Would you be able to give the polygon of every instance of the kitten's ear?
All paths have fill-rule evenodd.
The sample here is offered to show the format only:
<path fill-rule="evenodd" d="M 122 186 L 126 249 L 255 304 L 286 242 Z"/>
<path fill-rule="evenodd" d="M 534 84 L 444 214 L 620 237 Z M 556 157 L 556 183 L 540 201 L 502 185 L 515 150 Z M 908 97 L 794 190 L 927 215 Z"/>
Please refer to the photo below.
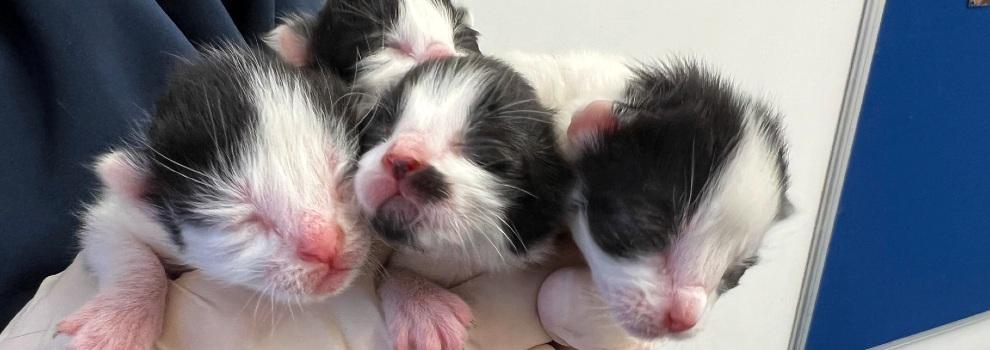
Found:
<path fill-rule="evenodd" d="M 574 113 L 567 131 L 568 140 L 575 146 L 583 147 L 588 145 L 602 135 L 610 134 L 616 130 L 619 126 L 618 119 L 615 114 L 613 101 L 603 100 L 597 100 L 590 103 L 582 109 Z"/>
<path fill-rule="evenodd" d="M 459 22 L 464 25 L 470 27 L 474 27 L 474 20 L 473 13 L 468 10 L 465 7 L 459 6 L 455 8 L 455 9 Z"/>
<path fill-rule="evenodd" d="M 147 180 L 147 171 L 146 167 L 139 157 L 140 156 L 129 151 L 115 150 L 101 156 L 96 162 L 94 167 L 100 181 L 108 190 L 136 200 L 146 194 L 148 189 Z"/>
<path fill-rule="evenodd" d="M 456 52 L 469 51 L 473 53 L 481 53 L 478 43 L 479 32 L 473 28 L 473 15 L 464 7 L 458 6 L 455 4 L 453 8 L 454 34 L 454 41 Z"/>
<path fill-rule="evenodd" d="M 296 67 L 305 67 L 311 65 L 313 61 L 313 54 L 310 43 L 311 29 L 315 20 L 314 18 L 302 15 L 290 15 L 283 18 L 281 24 L 264 36 L 263 40 L 271 49 L 275 51 L 282 60 Z"/>

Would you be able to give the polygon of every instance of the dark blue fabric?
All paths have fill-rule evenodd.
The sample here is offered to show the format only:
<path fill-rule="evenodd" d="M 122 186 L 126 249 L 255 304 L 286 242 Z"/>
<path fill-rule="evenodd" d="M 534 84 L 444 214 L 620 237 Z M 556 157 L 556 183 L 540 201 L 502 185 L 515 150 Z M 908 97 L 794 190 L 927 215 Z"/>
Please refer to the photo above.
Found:
<path fill-rule="evenodd" d="M 318 10 L 323 0 L 161 0 L 97 0 L 75 1 L 53 0 L 0 1 L 0 160 L 0 325 L 4 325 L 31 296 L 43 278 L 64 268 L 78 249 L 73 235 L 79 226 L 76 216 L 84 201 L 92 198 L 95 179 L 87 167 L 94 157 L 120 141 L 152 108 L 152 104 L 178 57 L 194 58 L 197 45 L 221 41 L 254 43 L 260 34 L 272 28 L 277 17 L 289 12 Z"/>
<path fill-rule="evenodd" d="M 866 94 L 807 346 L 811 349 L 864 349 L 985 311 L 990 309 L 990 213 L 987 208 L 990 197 L 990 62 L 990 8 L 967 9 L 965 1 L 887 1 Z"/>

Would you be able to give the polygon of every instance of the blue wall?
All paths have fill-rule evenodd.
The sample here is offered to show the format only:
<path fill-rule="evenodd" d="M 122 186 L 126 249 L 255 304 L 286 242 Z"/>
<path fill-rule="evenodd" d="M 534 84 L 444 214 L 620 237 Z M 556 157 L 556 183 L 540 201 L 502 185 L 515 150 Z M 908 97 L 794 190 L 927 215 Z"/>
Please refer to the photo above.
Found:
<path fill-rule="evenodd" d="M 921 1 L 887 0 L 865 99 L 808 342 L 809 349 L 842 349 L 863 348 L 888 342 L 990 309 L 990 108 L 990 8 L 968 9 L 965 0 L 937 0 Z"/>

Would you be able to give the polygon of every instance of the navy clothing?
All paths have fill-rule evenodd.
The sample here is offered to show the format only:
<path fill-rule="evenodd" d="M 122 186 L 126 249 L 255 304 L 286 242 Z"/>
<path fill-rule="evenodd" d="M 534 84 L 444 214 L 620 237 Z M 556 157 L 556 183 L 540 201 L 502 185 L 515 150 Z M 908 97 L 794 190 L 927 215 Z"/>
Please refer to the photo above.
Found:
<path fill-rule="evenodd" d="M 259 36 L 273 27 L 277 18 L 285 13 L 303 11 L 314 12 L 322 6 L 322 0 L 98 0 L 76 1 L 50 0 L 14 0 L 0 2 L 0 162 L 0 298 L 0 325 L 5 325 L 33 294 L 43 278 L 64 269 L 78 250 L 75 236 L 81 204 L 92 199 L 96 186 L 95 178 L 88 167 L 95 157 L 121 141 L 151 111 L 171 69 L 179 58 L 194 58 L 200 45 L 214 42 L 257 43 Z"/>

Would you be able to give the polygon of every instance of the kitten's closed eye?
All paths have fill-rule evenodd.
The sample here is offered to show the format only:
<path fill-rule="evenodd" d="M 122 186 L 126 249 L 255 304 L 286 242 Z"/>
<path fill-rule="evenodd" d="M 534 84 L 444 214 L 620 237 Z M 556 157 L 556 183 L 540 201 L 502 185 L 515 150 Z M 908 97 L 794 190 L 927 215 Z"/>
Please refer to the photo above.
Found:
<path fill-rule="evenodd" d="M 406 42 L 396 39 L 388 38 L 383 40 L 383 46 L 386 48 L 395 50 L 405 55 L 410 56 L 412 55 L 412 47 Z"/>

